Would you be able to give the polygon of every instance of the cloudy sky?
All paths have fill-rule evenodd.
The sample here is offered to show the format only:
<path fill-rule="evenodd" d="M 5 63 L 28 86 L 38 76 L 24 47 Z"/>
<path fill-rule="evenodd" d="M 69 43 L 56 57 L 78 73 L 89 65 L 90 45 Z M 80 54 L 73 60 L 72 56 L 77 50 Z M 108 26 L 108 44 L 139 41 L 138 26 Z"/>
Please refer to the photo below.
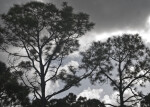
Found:
<path fill-rule="evenodd" d="M 67 1 L 69 5 L 73 7 L 75 11 L 79 12 L 79 11 L 88 13 L 90 16 L 90 20 L 92 21 L 96 24 L 93 30 L 87 33 L 85 36 L 80 39 L 81 49 L 85 48 L 91 41 L 104 40 L 108 37 L 116 35 L 120 35 L 123 33 L 139 33 L 146 42 L 150 42 L 150 0 L 38 0 L 36 1 L 47 2 L 51 2 L 57 5 L 58 6 L 60 6 L 63 1 Z M 112 98 L 113 99 L 116 93 L 113 93 L 109 88 L 109 84 L 103 85 L 99 85 L 93 86 L 89 84 L 87 80 L 83 80 L 81 88 L 73 88 L 67 92 L 62 94 L 64 95 L 69 92 L 75 92 L 75 94 L 85 96 L 89 98 L 107 99 L 110 103 Z M 0 13 L 8 12 L 6 11 L 14 4 L 19 4 L 24 3 L 32 0 L 1 0 L 0 3 Z M 71 56 L 74 58 L 75 60 L 77 57 L 77 53 Z M 54 86 L 53 89 L 58 88 L 60 84 L 57 84 L 55 88 Z M 62 95 L 58 95 L 59 98 Z M 144 89 L 146 90 L 145 93 L 148 89 Z"/>

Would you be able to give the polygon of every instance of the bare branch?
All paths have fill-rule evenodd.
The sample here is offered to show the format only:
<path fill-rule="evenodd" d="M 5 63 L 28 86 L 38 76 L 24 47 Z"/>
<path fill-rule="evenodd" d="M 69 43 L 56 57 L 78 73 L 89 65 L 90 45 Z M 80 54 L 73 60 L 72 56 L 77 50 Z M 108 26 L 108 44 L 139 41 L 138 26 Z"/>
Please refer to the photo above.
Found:
<path fill-rule="evenodd" d="M 81 76 L 79 80 L 74 83 L 69 84 L 65 86 L 60 90 L 56 92 L 55 92 L 52 94 L 47 96 L 46 99 L 48 100 L 55 95 L 56 95 L 69 89 L 77 83 L 78 83 L 82 80 L 86 78 L 92 74 L 96 68 L 95 66 L 93 69 L 94 70 L 92 70 L 88 73 Z"/>
<path fill-rule="evenodd" d="M 35 70 L 39 75 L 40 76 L 41 76 L 40 72 L 38 70 L 35 66 L 34 61 L 31 57 L 26 46 L 22 40 L 22 42 L 23 44 L 27 54 L 29 59 L 31 60 L 33 67 Z"/>
<path fill-rule="evenodd" d="M 45 81 L 48 82 L 50 80 L 52 80 L 57 74 L 59 69 L 62 64 L 63 57 L 62 55 L 61 60 L 56 70 L 54 75 Z"/>
<path fill-rule="evenodd" d="M 25 76 L 28 82 L 32 87 L 32 88 L 37 95 L 38 93 L 38 95 L 41 99 L 42 97 L 37 90 L 36 86 L 33 85 L 32 82 L 31 82 L 25 72 Z"/>
<path fill-rule="evenodd" d="M 103 72 L 103 74 L 115 85 L 119 90 L 119 87 L 113 79 L 102 70 L 104 69 L 100 67 L 102 72 Z"/>
<path fill-rule="evenodd" d="M 129 88 L 132 83 L 137 80 L 141 78 L 146 77 L 146 74 L 150 73 L 149 72 L 149 70 L 142 75 L 135 77 L 134 78 L 132 81 L 131 80 L 127 86 L 125 86 L 125 89 L 124 87 L 123 92 L 128 88 Z"/>
<path fill-rule="evenodd" d="M 29 58 L 28 57 L 28 56 L 17 54 L 19 53 L 13 53 L 6 50 L 5 48 L 1 47 L 0 49 L 4 51 L 10 55 L 21 57 Z"/>

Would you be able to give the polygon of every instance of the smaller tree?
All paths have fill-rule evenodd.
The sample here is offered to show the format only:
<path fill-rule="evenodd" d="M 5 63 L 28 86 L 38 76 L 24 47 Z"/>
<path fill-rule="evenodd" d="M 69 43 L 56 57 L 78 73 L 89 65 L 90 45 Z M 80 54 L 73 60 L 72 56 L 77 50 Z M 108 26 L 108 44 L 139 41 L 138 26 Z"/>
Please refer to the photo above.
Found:
<path fill-rule="evenodd" d="M 98 100 L 96 99 L 89 99 L 88 101 L 86 97 L 79 97 L 77 100 L 77 96 L 72 93 L 69 93 L 67 96 L 61 99 L 54 99 L 50 100 L 49 105 L 49 107 L 61 107 L 63 104 L 63 107 L 105 107 L 105 105 Z"/>
<path fill-rule="evenodd" d="M 136 89 L 136 85 L 139 84 L 139 86 L 144 86 L 144 82 L 149 78 L 150 70 L 149 71 L 150 64 L 149 66 L 150 58 L 150 51 L 144 44 L 140 36 L 136 35 L 124 34 L 125 35 L 109 38 L 108 38 L 106 42 L 102 42 L 98 41 L 99 42 L 94 42 L 90 48 L 85 52 L 82 53 L 83 57 L 82 61 L 83 63 L 81 67 L 87 71 L 93 69 L 94 71 L 90 77 L 92 83 L 99 82 L 103 82 L 107 79 L 110 80 L 110 83 L 114 90 L 118 91 L 118 96 L 117 101 L 119 105 L 119 107 L 123 107 L 130 106 L 130 107 L 135 106 L 136 102 L 137 104 L 141 98 L 141 94 L 140 92 L 138 93 Z M 125 92 L 129 92 L 132 94 L 126 97 L 125 97 Z M 112 106 L 114 105 L 110 104 L 108 104 Z"/>
<path fill-rule="evenodd" d="M 3 62 L 0 62 L 0 105 L 1 107 L 6 106 L 12 106 L 21 105 L 25 107 L 30 105 L 28 95 L 30 91 L 28 87 L 24 86 L 24 85 L 19 83 L 17 79 L 18 78 L 15 73 L 11 73 L 10 71 Z"/>
<path fill-rule="evenodd" d="M 105 104 L 96 99 L 88 99 L 90 100 L 86 100 L 88 101 L 86 102 L 88 106 L 86 107 L 105 107 Z"/>
<path fill-rule="evenodd" d="M 71 106 L 76 102 L 76 97 L 77 99 L 76 95 L 72 94 L 74 93 L 70 93 L 63 99 L 65 99 L 67 103 Z"/>

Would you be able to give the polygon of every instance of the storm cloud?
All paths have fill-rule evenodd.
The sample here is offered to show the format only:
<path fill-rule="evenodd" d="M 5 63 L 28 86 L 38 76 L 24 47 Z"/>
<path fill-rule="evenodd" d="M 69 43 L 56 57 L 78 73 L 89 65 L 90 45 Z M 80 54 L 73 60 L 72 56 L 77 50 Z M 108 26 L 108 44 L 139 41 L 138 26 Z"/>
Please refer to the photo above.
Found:
<path fill-rule="evenodd" d="M 106 32 L 110 32 L 116 30 L 129 29 L 136 30 L 141 29 L 146 26 L 145 25 L 147 19 L 150 14 L 150 0 L 33 0 L 36 1 L 51 2 L 55 4 L 60 6 L 64 1 L 68 2 L 68 4 L 75 8 L 74 9 L 74 10 L 79 12 L 79 11 L 87 13 L 90 15 L 90 19 L 96 24 L 94 30 L 94 31 L 99 33 Z M 32 0 L 2 0 L 0 3 L 0 13 L 6 12 L 14 4 L 19 4 L 31 1 L 34 1 Z"/>
<path fill-rule="evenodd" d="M 150 0 L 66 0 L 70 5 L 74 7 L 76 11 L 80 11 L 85 12 L 89 14 L 92 21 L 96 23 L 96 25 L 94 31 L 99 32 L 107 32 L 116 30 L 127 29 L 131 29 L 135 30 L 138 29 L 143 29 L 141 28 L 145 27 L 145 23 L 147 19 L 150 14 Z M 55 0 L 55 4 L 59 2 L 60 5 L 60 0 Z"/>

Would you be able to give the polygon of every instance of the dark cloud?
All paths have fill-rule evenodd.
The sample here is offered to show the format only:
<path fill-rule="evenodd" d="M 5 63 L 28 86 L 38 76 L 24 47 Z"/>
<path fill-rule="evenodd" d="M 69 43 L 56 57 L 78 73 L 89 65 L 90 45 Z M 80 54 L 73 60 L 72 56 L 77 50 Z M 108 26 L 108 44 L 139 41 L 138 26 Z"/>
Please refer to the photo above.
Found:
<path fill-rule="evenodd" d="M 95 30 L 101 32 L 99 31 L 106 32 L 111 30 L 111 31 L 119 29 L 140 29 L 144 27 L 145 26 L 145 22 L 150 14 L 150 0 L 65 0 L 67 1 L 76 9 L 74 10 L 82 11 L 88 13 L 90 16 L 92 21 L 96 23 Z M 60 2 L 60 0 L 55 0 L 56 3 Z"/>
<path fill-rule="evenodd" d="M 106 32 L 121 29 L 140 29 L 144 27 L 148 16 L 150 15 L 150 0 L 42 0 L 48 2 L 52 2 L 59 5 L 64 1 L 66 1 L 70 4 L 69 5 L 73 6 L 76 11 L 79 11 L 88 13 L 90 15 L 90 19 L 97 24 L 96 25 L 94 29 L 94 30 L 98 32 Z M 11 5 L 12 6 L 14 4 L 19 4 L 32 0 L 2 0 L 0 3 L 0 13 L 7 11 Z"/>
<path fill-rule="evenodd" d="M 0 12 L 1 14 L 7 12 L 9 9 L 11 7 L 15 4 L 20 4 L 24 3 L 28 1 L 31 1 L 29 0 L 1 0 L 0 3 Z"/>

